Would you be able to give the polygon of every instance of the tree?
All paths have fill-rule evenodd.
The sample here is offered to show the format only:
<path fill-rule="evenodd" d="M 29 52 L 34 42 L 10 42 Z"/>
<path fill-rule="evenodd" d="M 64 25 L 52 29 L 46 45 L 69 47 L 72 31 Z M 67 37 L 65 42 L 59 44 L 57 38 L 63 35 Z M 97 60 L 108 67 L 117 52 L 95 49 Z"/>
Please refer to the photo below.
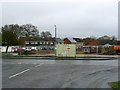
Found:
<path fill-rule="evenodd" d="M 34 36 L 32 37 L 37 36 L 39 36 L 39 32 L 36 26 L 35 26 L 31 24 L 25 24 L 27 25 L 23 25 L 21 26 L 23 30 L 22 34 L 23 32 L 24 36 L 29 37 Z"/>
<path fill-rule="evenodd" d="M 9 31 L 13 32 L 16 36 L 18 39 L 22 34 L 22 29 L 23 31 L 22 27 L 17 24 L 9 24 L 11 25 L 6 25 L 2 27 L 2 32 L 7 31 Z"/>
<path fill-rule="evenodd" d="M 2 32 L 2 42 L 6 44 L 7 48 L 6 49 L 6 54 L 8 51 L 9 46 L 17 45 L 18 43 L 18 41 L 16 35 L 11 31 L 6 31 L 8 30 Z"/>
<path fill-rule="evenodd" d="M 5 30 L 11 31 L 15 34 L 17 38 L 25 36 L 26 37 L 35 36 L 39 36 L 39 32 L 36 26 L 32 25 L 33 24 L 29 24 L 21 25 L 21 26 L 17 24 L 11 24 L 9 25 L 5 25 L 2 27 L 2 31 L 7 31 Z"/>
<path fill-rule="evenodd" d="M 22 47 L 25 46 L 25 37 L 20 37 L 18 40 L 19 47 L 20 46 Z"/>
<path fill-rule="evenodd" d="M 48 31 L 44 32 L 41 32 L 40 37 L 43 38 L 51 38 L 52 36 L 52 34 Z"/>

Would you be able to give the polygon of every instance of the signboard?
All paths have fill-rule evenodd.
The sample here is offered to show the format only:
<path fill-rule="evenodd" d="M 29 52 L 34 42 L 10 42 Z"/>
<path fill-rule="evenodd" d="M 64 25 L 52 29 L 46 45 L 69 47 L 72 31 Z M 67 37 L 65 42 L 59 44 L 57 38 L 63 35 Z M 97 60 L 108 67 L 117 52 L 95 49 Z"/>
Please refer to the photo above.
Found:
<path fill-rule="evenodd" d="M 76 55 L 76 48 L 75 44 L 57 44 L 56 47 L 56 56 L 59 57 L 75 57 Z"/>

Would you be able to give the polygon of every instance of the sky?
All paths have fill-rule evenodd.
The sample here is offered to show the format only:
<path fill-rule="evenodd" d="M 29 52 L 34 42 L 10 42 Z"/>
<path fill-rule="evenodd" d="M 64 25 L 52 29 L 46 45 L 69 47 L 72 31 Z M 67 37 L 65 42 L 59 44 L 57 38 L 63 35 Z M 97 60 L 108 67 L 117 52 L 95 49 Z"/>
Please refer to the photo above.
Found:
<path fill-rule="evenodd" d="M 0 4 L 1 11 L 2 17 L 0 17 L 0 18 L 2 21 L 2 23 L 0 23 L 0 26 L 3 26 L 7 24 L 20 24 L 18 25 L 27 24 L 32 24 L 38 27 L 39 32 L 46 31 L 50 31 L 54 37 L 54 25 L 58 26 L 57 27 L 57 37 L 63 38 L 68 37 L 79 37 L 81 38 L 93 36 L 95 37 L 99 37 L 104 35 L 115 36 L 117 37 L 118 35 L 118 1 L 120 0 L 38 0 L 40 1 L 36 0 L 11 0 L 3 0 Z"/>

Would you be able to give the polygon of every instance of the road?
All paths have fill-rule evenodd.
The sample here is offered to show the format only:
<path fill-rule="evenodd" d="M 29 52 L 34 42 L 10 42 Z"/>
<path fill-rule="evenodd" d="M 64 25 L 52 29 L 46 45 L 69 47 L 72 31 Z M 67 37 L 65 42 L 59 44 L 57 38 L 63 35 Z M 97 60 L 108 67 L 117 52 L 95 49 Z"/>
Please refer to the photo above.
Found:
<path fill-rule="evenodd" d="M 99 61 L 81 60 L 56 60 L 58 61 L 52 60 L 33 60 L 35 59 L 27 60 L 20 59 L 16 60 L 9 60 L 5 59 L 6 60 L 3 60 L 2 68 L 3 72 L 2 75 L 3 82 L 2 80 L 3 88 L 110 88 L 110 87 L 107 82 L 118 81 L 118 60 L 113 60 Z"/>

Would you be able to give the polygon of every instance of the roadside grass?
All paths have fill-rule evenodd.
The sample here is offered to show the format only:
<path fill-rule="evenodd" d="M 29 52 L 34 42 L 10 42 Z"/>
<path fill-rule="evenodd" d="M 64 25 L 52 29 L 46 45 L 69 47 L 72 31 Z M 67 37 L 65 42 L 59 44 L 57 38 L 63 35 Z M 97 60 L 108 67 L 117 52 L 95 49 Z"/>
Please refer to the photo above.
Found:
<path fill-rule="evenodd" d="M 13 53 L 2 53 L 2 58 L 6 58 L 15 57 L 22 57 L 27 55 L 13 55 Z"/>
<path fill-rule="evenodd" d="M 8 56 L 9 57 L 14 56 L 10 53 L 2 53 L 2 57 L 7 57 Z"/>
<path fill-rule="evenodd" d="M 113 90 L 120 90 L 120 81 L 116 82 L 113 82 L 109 83 Z"/>

